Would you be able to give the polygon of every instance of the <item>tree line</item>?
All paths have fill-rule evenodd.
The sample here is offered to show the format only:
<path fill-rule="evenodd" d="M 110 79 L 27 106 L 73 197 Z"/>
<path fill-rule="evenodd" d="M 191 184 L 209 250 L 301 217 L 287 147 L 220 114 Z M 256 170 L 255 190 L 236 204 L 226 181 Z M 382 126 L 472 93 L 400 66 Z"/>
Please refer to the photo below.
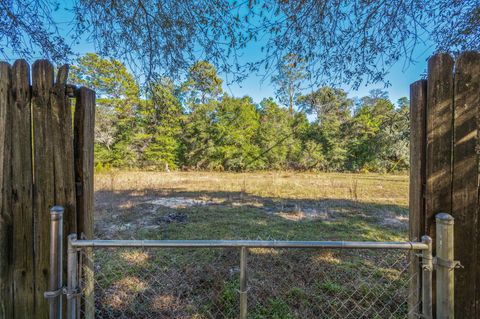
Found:
<path fill-rule="evenodd" d="M 95 139 L 95 158 L 97 169 L 113 168 L 219 170 L 232 171 L 286 169 L 298 170 L 394 172 L 408 169 L 409 135 L 409 100 L 403 97 L 394 104 L 383 90 L 372 90 L 368 96 L 351 100 L 343 89 L 325 86 L 304 94 L 299 90 L 300 83 L 306 79 L 302 74 L 301 63 L 293 62 L 294 56 L 286 56 L 283 65 L 272 79 L 277 88 L 278 103 L 272 97 L 264 99 L 256 105 L 250 96 L 233 97 L 222 90 L 223 82 L 213 65 L 205 61 L 198 61 L 191 66 L 184 81 L 177 83 L 168 78 L 161 78 L 142 87 L 122 63 L 113 59 L 106 59 L 94 54 L 88 54 L 78 59 L 73 67 L 71 80 L 74 84 L 88 86 L 97 92 Z"/>

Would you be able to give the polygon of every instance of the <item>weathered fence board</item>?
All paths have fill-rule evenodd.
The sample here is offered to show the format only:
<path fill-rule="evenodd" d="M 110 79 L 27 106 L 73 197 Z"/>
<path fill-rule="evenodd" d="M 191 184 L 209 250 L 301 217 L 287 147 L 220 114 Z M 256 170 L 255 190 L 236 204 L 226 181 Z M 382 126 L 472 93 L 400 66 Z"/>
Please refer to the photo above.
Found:
<path fill-rule="evenodd" d="M 440 212 L 451 212 L 452 160 L 451 161 L 452 144 L 451 139 L 453 132 L 453 73 L 454 61 L 449 54 L 439 54 L 429 58 L 428 64 L 426 126 L 426 164 L 425 215 L 425 231 L 432 239 L 433 252 L 435 253 L 436 235 L 435 215 Z M 436 297 L 435 289 L 433 292 L 433 301 Z M 432 283 L 435 285 L 435 276 Z"/>
<path fill-rule="evenodd" d="M 433 248 L 435 252 L 435 214 L 442 212 L 451 212 L 451 190 L 452 176 L 451 160 L 452 144 L 451 139 L 453 131 L 453 73 L 454 61 L 449 54 L 439 54 L 430 58 L 428 62 L 427 107 L 427 139 L 426 162 L 426 215 L 425 219 L 426 231 L 433 239 Z"/>
<path fill-rule="evenodd" d="M 50 264 L 50 207 L 56 204 L 64 207 L 64 234 L 80 232 L 93 237 L 93 153 L 95 92 L 84 88 L 77 90 L 67 84 L 68 66 L 61 66 L 55 76 L 53 64 L 46 60 L 36 61 L 31 68 L 25 60 L 17 60 L 12 66 L 4 62 L 0 62 L 0 262 L 0 318 L 48 318 L 48 303 L 44 296 L 48 287 Z M 77 109 L 74 129 L 71 105 L 71 97 L 77 97 Z M 85 216 L 77 217 L 77 197 L 80 201 L 79 206 Z M 76 188 L 76 178 L 83 187 Z M 64 248 L 65 258 L 67 246 L 65 241 Z M 77 221 L 83 226 L 77 229 Z M 79 143 L 78 147 L 73 146 L 75 141 Z"/>
<path fill-rule="evenodd" d="M 12 75 L 13 79 L 12 83 L 14 102 L 12 109 L 12 132 L 12 156 L 11 160 L 12 180 L 13 249 L 14 289 L 14 299 L 15 318 L 25 318 L 25 314 L 31 314 L 34 310 L 34 258 L 33 244 L 34 238 L 32 231 L 33 220 L 32 203 L 33 176 L 32 167 L 30 89 L 30 66 L 23 60 L 14 62 Z"/>
<path fill-rule="evenodd" d="M 77 223 L 79 233 L 87 238 L 93 238 L 93 193 L 94 139 L 95 101 L 95 92 L 82 86 L 77 93 L 74 119 L 75 119 L 74 131 L 75 159 L 75 167 L 77 191 L 77 214 L 78 218 Z M 93 265 L 91 261 L 93 257 L 90 250 L 87 263 L 84 268 L 84 291 L 86 291 L 85 304 L 81 306 L 84 310 L 84 314 L 87 319 L 94 318 L 94 297 L 93 292 L 94 288 Z"/>
<path fill-rule="evenodd" d="M 425 232 L 425 200 L 424 202 L 425 180 L 426 134 L 427 80 L 420 80 L 410 85 L 410 121 L 411 133 L 410 137 L 411 141 L 410 146 L 410 168 L 409 203 L 410 214 L 409 225 L 409 239 L 413 241 L 420 241 Z M 415 309 L 409 313 L 413 319 L 416 313 L 419 313 L 419 308 L 421 297 L 421 285 L 420 266 L 418 258 L 412 253 L 411 258 L 410 271 L 413 279 L 410 283 L 409 301 L 410 309 Z"/>
<path fill-rule="evenodd" d="M 54 182 L 55 204 L 64 206 L 63 227 L 64 225 L 63 234 L 77 233 L 77 218 L 76 211 L 74 169 L 73 138 L 72 119 L 69 99 L 66 93 L 67 80 L 68 76 L 68 66 L 64 65 L 58 69 L 57 75 L 54 87 L 51 92 L 52 118 L 52 134 L 54 149 L 53 153 L 54 163 Z M 65 235 L 63 244 L 64 250 L 64 260 L 67 260 L 67 251 L 68 241 Z M 66 283 L 67 275 L 67 264 L 64 263 L 63 279 Z M 63 299 L 65 305 L 64 309 L 66 312 L 66 298 Z"/>
<path fill-rule="evenodd" d="M 33 133 L 33 152 L 34 190 L 33 194 L 34 204 L 34 248 L 35 252 L 34 256 L 35 264 L 35 304 L 36 308 L 35 312 L 36 318 L 48 318 L 48 304 L 43 295 L 48 289 L 50 235 L 49 230 L 50 221 L 49 208 L 55 205 L 54 192 L 54 173 L 52 127 L 51 113 L 50 92 L 54 84 L 54 70 L 52 64 L 46 60 L 39 60 L 34 63 L 32 67 L 32 96 L 31 101 L 32 105 Z"/>
<path fill-rule="evenodd" d="M 455 306 L 458 311 L 457 318 L 477 318 L 480 314 L 475 312 L 475 300 L 477 268 L 478 248 L 477 222 L 479 205 L 478 190 L 479 181 L 478 176 L 478 118 L 480 103 L 480 53 L 468 52 L 463 54 L 457 59 L 455 73 L 454 118 L 453 181 L 452 206 L 452 214 L 455 219 L 455 245 L 454 250 L 456 259 L 461 261 L 465 268 L 455 272 L 456 289 L 455 293 L 457 301 Z"/>
<path fill-rule="evenodd" d="M 11 69 L 9 64 L 0 62 L 0 186 L 1 190 L 0 199 L 0 280 L 0 315 L 3 318 L 13 318 L 13 294 L 12 290 L 13 286 L 12 277 L 13 272 L 12 263 L 12 252 L 11 248 L 12 238 L 11 239 L 12 223 L 11 209 L 10 168 L 9 164 L 10 160 L 11 132 L 10 133 L 11 121 L 9 117 L 12 99 L 10 87 L 11 87 Z"/>
<path fill-rule="evenodd" d="M 93 177 L 94 153 L 94 132 L 92 128 L 94 124 L 95 116 L 95 92 L 87 88 L 81 87 L 78 91 L 74 115 L 75 123 L 74 137 L 75 153 L 75 167 L 77 190 L 78 188 L 77 197 L 78 227 L 78 232 L 83 234 L 89 238 L 93 237 Z"/>
<path fill-rule="evenodd" d="M 411 94 L 412 109 L 411 118 L 411 157 L 410 202 L 410 235 L 413 240 L 418 234 L 418 228 L 425 224 L 425 232 L 432 237 L 435 244 L 435 214 L 442 212 L 450 213 L 455 219 L 455 259 L 460 261 L 464 268 L 455 270 L 455 317 L 460 318 L 480 318 L 480 277 L 479 212 L 479 200 L 480 110 L 480 52 L 466 52 L 458 56 L 455 62 L 449 54 L 438 54 L 431 57 L 428 63 L 426 110 L 426 146 L 421 146 L 425 139 L 422 128 L 415 125 L 418 115 L 418 91 L 412 89 Z M 422 189 L 419 184 L 424 170 L 426 175 L 426 188 Z M 426 152 L 425 167 L 421 168 L 421 152 Z M 421 200 L 425 196 L 425 209 L 423 214 Z M 419 270 L 416 266 L 412 266 L 412 273 Z M 415 89 L 419 82 L 415 82 L 411 87 Z M 416 286 L 413 283 L 411 294 Z M 413 299 L 409 306 L 414 306 Z"/>

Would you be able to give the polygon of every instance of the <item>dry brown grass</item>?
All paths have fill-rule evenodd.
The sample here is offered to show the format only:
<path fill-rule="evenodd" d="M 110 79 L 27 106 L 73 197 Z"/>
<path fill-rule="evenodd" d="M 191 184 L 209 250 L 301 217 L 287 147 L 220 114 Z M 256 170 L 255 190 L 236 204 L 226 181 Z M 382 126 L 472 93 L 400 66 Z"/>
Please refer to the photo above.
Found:
<path fill-rule="evenodd" d="M 380 204 L 392 204 L 405 207 L 408 203 L 408 175 L 400 175 L 361 174 L 343 173 L 311 173 L 277 172 L 236 173 L 214 172 L 173 172 L 169 173 L 133 171 L 114 171 L 109 173 L 96 174 L 95 183 L 96 190 L 109 191 L 139 191 L 148 190 L 161 191 L 167 194 L 173 192 L 235 192 L 262 197 L 300 199 L 343 199 Z"/>

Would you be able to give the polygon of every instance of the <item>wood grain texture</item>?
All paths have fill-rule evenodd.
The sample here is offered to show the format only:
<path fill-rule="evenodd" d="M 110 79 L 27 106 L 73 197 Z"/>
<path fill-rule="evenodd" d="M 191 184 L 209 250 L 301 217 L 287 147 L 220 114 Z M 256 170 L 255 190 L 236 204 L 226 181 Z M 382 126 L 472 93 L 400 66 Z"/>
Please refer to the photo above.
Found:
<path fill-rule="evenodd" d="M 11 68 L 9 64 L 4 62 L 0 62 L 0 186 L 1 190 L 0 197 L 0 318 L 13 318 L 13 283 L 12 276 L 13 272 L 12 261 L 12 227 L 11 204 L 11 175 L 10 160 L 11 138 L 11 108 L 12 104 L 11 77 Z"/>
<path fill-rule="evenodd" d="M 35 318 L 41 319 L 48 318 L 48 304 L 43 295 L 48 288 L 49 270 L 49 253 L 50 235 L 49 231 L 50 223 L 49 208 L 55 204 L 54 199 L 54 167 L 50 93 L 53 87 L 54 81 L 54 70 L 52 64 L 46 60 L 37 60 L 32 67 L 32 96 L 31 100 L 32 108 L 33 132 L 34 183 L 33 194 L 34 221 L 35 281 Z"/>
<path fill-rule="evenodd" d="M 425 232 L 425 188 L 426 130 L 427 85 L 427 80 L 420 80 L 410 85 L 410 173 L 409 196 L 409 240 L 414 241 L 420 241 Z M 410 276 L 412 279 L 409 286 L 409 313 L 411 318 L 415 318 L 415 314 L 419 312 L 419 307 L 421 299 L 421 270 L 419 260 L 416 256 L 416 252 L 412 252 L 410 255 L 411 262 L 409 266 Z"/>
<path fill-rule="evenodd" d="M 67 252 L 68 242 L 67 238 L 68 234 L 77 232 L 76 222 L 77 224 L 75 193 L 74 166 L 72 117 L 70 107 L 70 100 L 66 93 L 66 88 L 69 68 L 68 65 L 63 65 L 58 70 L 54 87 L 51 93 L 52 117 L 52 133 L 54 149 L 53 153 L 54 163 L 54 181 L 55 203 L 64 207 L 63 224 L 64 241 L 63 246 L 64 250 L 63 255 L 64 264 L 63 271 L 63 281 L 66 282 L 67 278 Z M 64 310 L 66 310 L 66 298 L 64 298 Z"/>
<path fill-rule="evenodd" d="M 34 246 L 32 205 L 33 199 L 32 145 L 31 134 L 30 83 L 30 68 L 25 60 L 17 60 L 13 66 L 12 78 L 14 102 L 12 113 L 12 153 L 11 163 L 12 171 L 12 204 L 13 226 L 13 260 L 14 274 L 15 318 L 31 318 L 34 314 Z"/>
<path fill-rule="evenodd" d="M 452 157 L 453 125 L 453 73 L 454 61 L 450 55 L 446 54 L 436 54 L 429 59 L 428 64 L 427 93 L 427 128 L 426 175 L 425 204 L 425 233 L 432 238 L 432 248 L 435 256 L 436 242 L 436 230 L 435 215 L 441 212 L 451 213 L 452 189 Z M 434 317 L 436 306 L 436 291 L 434 287 L 433 292 L 433 305 Z M 436 280 L 433 276 L 433 288 L 436 284 Z"/>
<path fill-rule="evenodd" d="M 95 100 L 95 92 L 87 88 L 81 87 L 78 92 L 75 109 L 74 136 L 75 166 L 75 177 L 77 185 L 77 206 L 78 218 L 77 222 L 79 235 L 83 233 L 87 238 L 93 238 L 93 187 L 94 143 Z"/>
<path fill-rule="evenodd" d="M 77 227 L 80 236 L 84 236 L 89 239 L 93 238 L 93 198 L 94 187 L 93 183 L 94 155 L 94 134 L 95 112 L 95 91 L 82 87 L 76 91 L 76 102 L 74 120 L 74 143 L 75 165 L 75 179 L 77 187 L 77 194 L 76 198 L 77 208 Z M 85 300 L 88 300 L 82 306 L 84 313 L 86 319 L 94 318 L 94 287 L 93 264 L 89 261 L 93 260 L 93 255 L 90 249 L 87 253 L 88 259 L 84 266 L 84 282 Z"/>
<path fill-rule="evenodd" d="M 480 313 L 476 306 L 476 300 L 480 287 L 477 287 L 480 268 L 478 264 L 478 241 L 479 237 L 478 232 L 479 195 L 478 188 L 479 183 L 478 168 L 479 132 L 478 128 L 480 105 L 480 52 L 465 52 L 459 56 L 456 62 L 455 75 L 454 121 L 453 168 L 452 214 L 455 219 L 455 240 L 454 245 L 455 259 L 460 260 L 464 268 L 455 270 L 455 318 L 479 318 Z"/>
<path fill-rule="evenodd" d="M 435 215 L 440 212 L 451 213 L 452 169 L 453 106 L 453 70 L 454 62 L 451 56 L 447 54 L 438 54 L 431 57 L 428 62 L 427 105 L 427 143 L 426 166 L 426 196 L 425 221 L 426 233 L 432 237 L 433 243 L 433 249 L 435 252 Z"/>

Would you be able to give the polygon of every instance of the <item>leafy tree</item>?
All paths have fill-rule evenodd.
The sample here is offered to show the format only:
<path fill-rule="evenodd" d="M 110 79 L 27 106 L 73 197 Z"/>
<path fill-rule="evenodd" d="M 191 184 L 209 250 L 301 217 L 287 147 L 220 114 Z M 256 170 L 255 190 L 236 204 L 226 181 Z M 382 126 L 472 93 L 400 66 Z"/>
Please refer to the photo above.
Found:
<path fill-rule="evenodd" d="M 278 65 L 278 73 L 272 77 L 272 81 L 277 87 L 276 93 L 281 103 L 287 106 L 292 115 L 294 111 L 294 106 L 298 97 L 299 96 L 302 82 L 306 77 L 305 65 L 305 61 L 297 55 L 291 53 L 286 55 Z"/>
<path fill-rule="evenodd" d="M 299 158 L 298 165 L 302 168 L 308 170 L 322 170 L 325 164 L 325 159 L 323 155 L 322 146 L 314 140 L 309 139 L 305 143 L 303 147 L 301 156 Z"/>
<path fill-rule="evenodd" d="M 379 171 L 387 172 L 397 169 L 404 169 L 408 167 L 408 128 L 409 130 L 408 100 L 402 98 L 398 109 L 390 102 L 386 93 L 382 91 L 372 91 L 369 96 L 362 98 L 353 118 L 350 132 L 349 143 L 349 163 L 348 168 L 354 170 Z"/>
<path fill-rule="evenodd" d="M 95 139 L 97 146 L 95 150 L 101 154 L 102 165 L 108 163 L 115 166 L 130 166 L 135 165 L 137 155 L 132 146 L 132 139 L 135 129 L 137 109 L 140 103 L 140 89 L 132 75 L 121 62 L 113 59 L 106 59 L 92 53 L 88 53 L 78 59 L 77 63 L 72 67 L 71 80 L 74 84 L 88 86 L 97 92 L 96 119 L 97 123 Z"/>
<path fill-rule="evenodd" d="M 397 107 L 388 120 L 385 126 L 385 130 L 383 132 L 387 141 L 385 144 L 385 157 L 390 160 L 388 171 L 405 170 L 409 168 L 410 124 L 410 103 L 407 97 L 402 97 L 397 102 Z"/>
<path fill-rule="evenodd" d="M 254 143 L 259 127 L 259 115 L 250 97 L 236 98 L 224 96 L 219 105 L 214 125 L 216 146 L 214 156 L 215 165 L 227 170 L 245 170 L 257 168 L 257 163 L 260 152 L 260 148 Z"/>
<path fill-rule="evenodd" d="M 222 92 L 222 79 L 217 74 L 215 67 L 207 61 L 199 61 L 192 65 L 189 71 L 187 81 L 183 84 L 182 91 L 186 92 L 188 101 L 194 104 L 202 103 L 203 104 L 208 102 L 208 100 L 218 98 Z"/>
<path fill-rule="evenodd" d="M 315 125 L 310 128 L 310 136 L 321 148 L 324 161 L 323 164 L 323 169 L 332 170 L 342 170 L 347 156 L 346 139 L 345 131 L 351 116 L 352 100 L 347 97 L 347 93 L 341 89 L 329 87 L 322 87 L 317 90 L 309 94 L 300 97 L 299 101 L 301 108 L 308 112 L 316 115 L 317 119 Z M 312 144 L 309 149 L 313 150 Z"/>
<path fill-rule="evenodd" d="M 150 87 L 148 99 L 139 106 L 139 124 L 142 129 L 136 136 L 136 142 L 142 146 L 140 162 L 145 166 L 161 167 L 166 169 L 175 168 L 179 165 L 181 148 L 180 137 L 182 132 L 183 114 L 183 108 L 177 96 L 175 95 L 176 89 L 173 83 L 170 79 L 163 79 Z"/>
<path fill-rule="evenodd" d="M 185 151 L 184 156 L 186 165 L 199 169 L 242 170 L 256 168 L 261 149 L 254 143 L 259 126 L 259 115 L 250 98 L 234 98 L 226 95 L 219 101 L 210 101 L 205 104 L 198 104 L 188 116 L 184 133 L 184 139 Z"/>
<path fill-rule="evenodd" d="M 347 94 L 344 90 L 330 87 L 322 87 L 313 92 L 299 97 L 299 101 L 300 109 L 305 111 L 310 114 L 315 114 L 319 125 L 330 116 L 336 116 L 344 119 L 350 116 L 352 104 L 352 100 L 347 97 Z"/>
<path fill-rule="evenodd" d="M 293 132 L 294 140 L 289 148 L 288 159 L 289 164 L 288 167 L 296 169 L 308 169 L 310 168 L 299 163 L 303 155 L 303 150 L 305 146 L 309 139 L 309 133 L 311 126 L 307 117 L 304 112 L 296 112 L 291 120 L 291 125 Z"/>
<path fill-rule="evenodd" d="M 288 110 L 280 107 L 274 102 L 272 98 L 262 100 L 259 111 L 260 119 L 260 124 L 258 132 L 256 136 L 256 140 L 261 149 L 262 156 L 261 161 L 261 168 L 272 169 L 279 169 L 287 167 L 289 158 L 288 157 L 290 151 L 295 144 L 295 137 L 292 125 L 292 119 Z"/>
<path fill-rule="evenodd" d="M 219 165 L 215 166 L 212 160 L 215 153 L 216 141 L 216 132 L 214 128 L 214 124 L 216 120 L 216 115 L 219 101 L 210 101 L 209 103 L 196 105 L 196 107 L 189 113 L 185 124 L 182 143 L 183 145 L 183 161 L 186 166 L 197 169 L 220 169 Z"/>

